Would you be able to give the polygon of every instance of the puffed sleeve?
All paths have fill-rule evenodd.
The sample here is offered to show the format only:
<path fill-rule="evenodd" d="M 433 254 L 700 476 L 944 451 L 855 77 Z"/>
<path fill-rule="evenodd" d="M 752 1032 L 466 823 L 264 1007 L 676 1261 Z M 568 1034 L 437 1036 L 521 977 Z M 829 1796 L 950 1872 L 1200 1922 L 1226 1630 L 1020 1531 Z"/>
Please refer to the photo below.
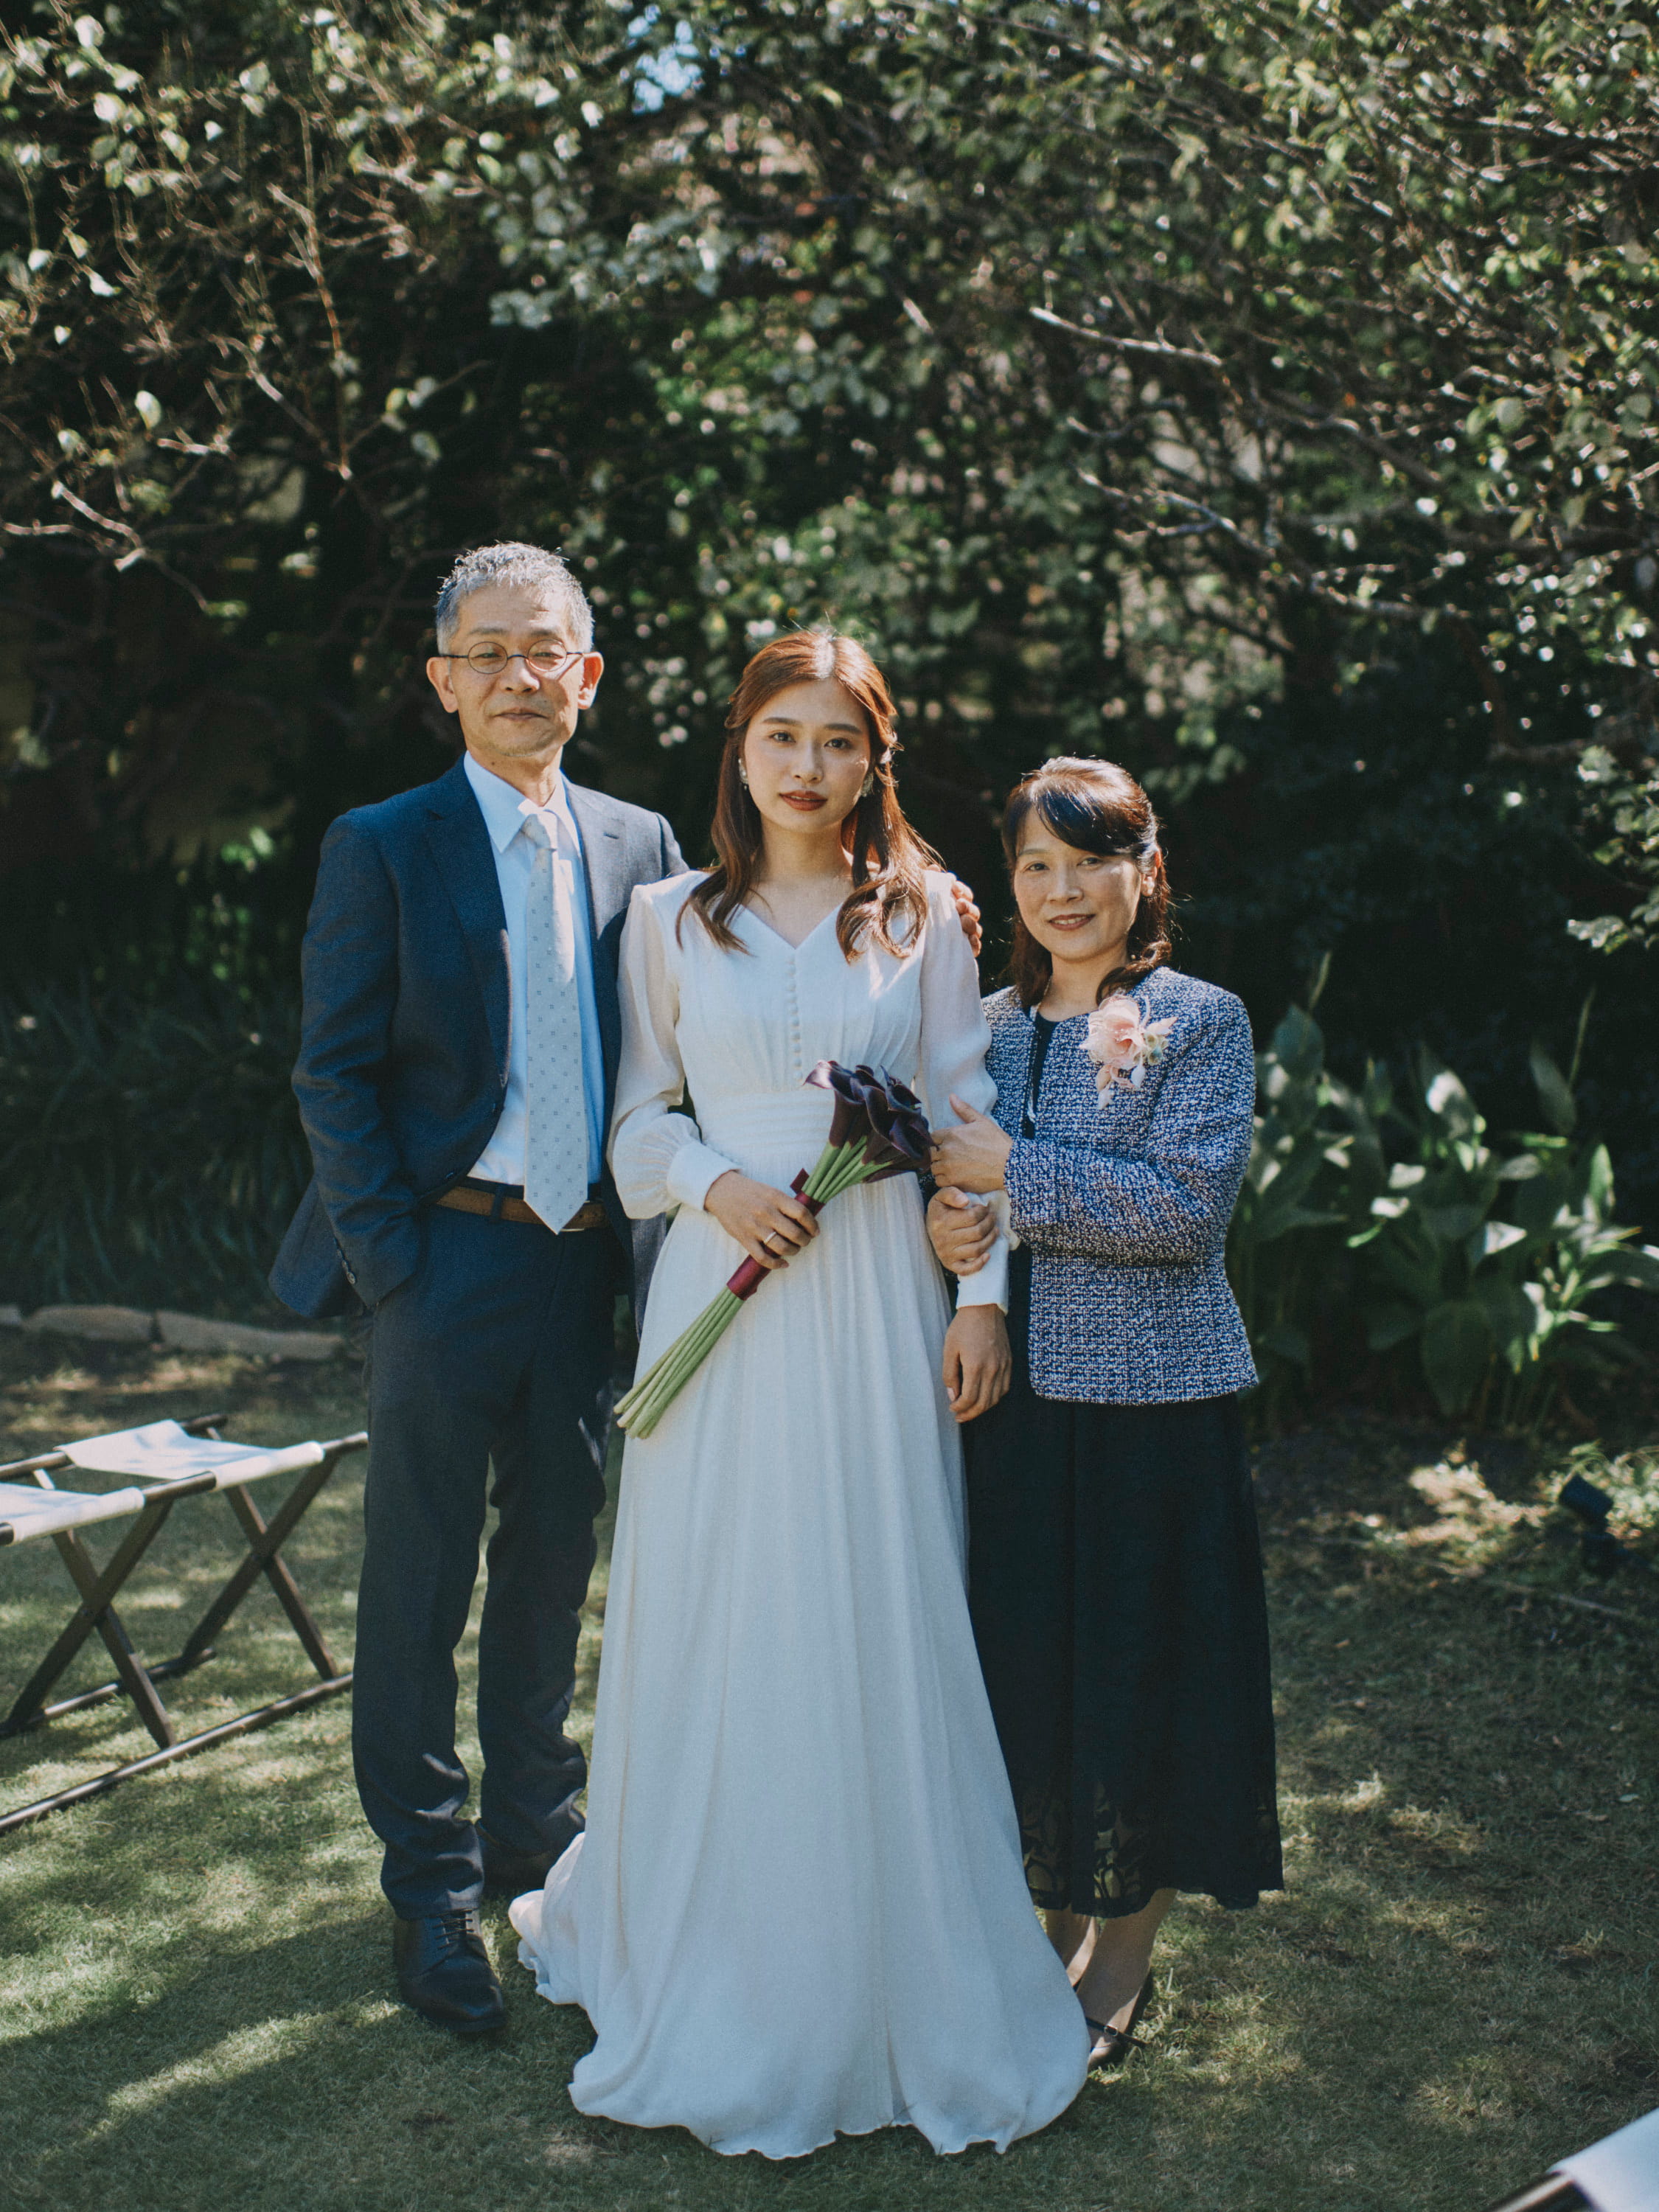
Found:
<path fill-rule="evenodd" d="M 700 1209 L 709 1187 L 734 1164 L 703 1144 L 696 1121 L 680 1109 L 687 1088 L 678 1042 L 678 992 L 672 916 L 651 894 L 661 886 L 640 886 L 634 890 L 621 942 L 618 979 L 622 1040 L 609 1159 L 622 1205 L 629 1218 L 645 1220 L 687 1205 Z"/>
<path fill-rule="evenodd" d="M 983 1114 L 993 1114 L 998 1095 L 986 1063 L 991 1037 L 982 1006 L 975 966 L 945 876 L 929 872 L 929 923 L 922 951 L 920 1089 L 931 1127 L 951 1127 L 957 1119 L 950 1103 L 953 1094 Z M 1007 1310 L 1008 1246 L 1005 1209 L 999 1209 L 999 1237 L 982 1267 L 975 1273 L 957 1279 L 957 1305 L 994 1304 Z"/>

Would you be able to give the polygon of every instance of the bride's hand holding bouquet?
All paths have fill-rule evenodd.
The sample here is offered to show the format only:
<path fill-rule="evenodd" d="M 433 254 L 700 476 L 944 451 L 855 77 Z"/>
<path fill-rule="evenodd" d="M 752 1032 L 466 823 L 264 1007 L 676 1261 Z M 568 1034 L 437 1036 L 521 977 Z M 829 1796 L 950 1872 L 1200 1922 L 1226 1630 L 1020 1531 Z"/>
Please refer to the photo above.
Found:
<path fill-rule="evenodd" d="M 768 1269 L 781 1268 L 818 1233 L 812 1210 L 797 1196 L 760 1182 L 736 1170 L 728 1170 L 716 1178 L 703 1198 L 703 1208 L 758 1267 Z"/>

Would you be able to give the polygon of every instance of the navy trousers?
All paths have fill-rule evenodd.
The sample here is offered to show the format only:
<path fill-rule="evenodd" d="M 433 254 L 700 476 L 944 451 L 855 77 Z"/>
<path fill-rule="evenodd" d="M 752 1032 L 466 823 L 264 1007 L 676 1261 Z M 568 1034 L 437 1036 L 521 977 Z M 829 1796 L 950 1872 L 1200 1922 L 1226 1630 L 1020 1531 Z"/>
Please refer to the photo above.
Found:
<path fill-rule="evenodd" d="M 353 1698 L 353 1756 L 362 1808 L 385 1849 L 382 1884 L 396 1913 L 407 1918 L 477 1903 L 483 1889 L 479 1836 L 465 1812 L 470 1778 L 455 1750 L 456 1650 L 466 1626 L 488 1498 L 498 1510 L 479 1639 L 478 1733 L 483 1759 L 478 1818 L 495 1840 L 514 1852 L 559 1851 L 581 1827 L 574 1802 L 586 1782 L 583 1753 L 564 1731 L 573 1694 L 580 1613 L 596 1553 L 592 1522 L 604 1501 L 603 1468 L 620 1250 L 608 1229 L 554 1236 L 541 1229 L 434 1207 L 427 1212 L 425 1258 L 412 1277 L 374 1309 L 370 1330 L 368 1462 Z"/>

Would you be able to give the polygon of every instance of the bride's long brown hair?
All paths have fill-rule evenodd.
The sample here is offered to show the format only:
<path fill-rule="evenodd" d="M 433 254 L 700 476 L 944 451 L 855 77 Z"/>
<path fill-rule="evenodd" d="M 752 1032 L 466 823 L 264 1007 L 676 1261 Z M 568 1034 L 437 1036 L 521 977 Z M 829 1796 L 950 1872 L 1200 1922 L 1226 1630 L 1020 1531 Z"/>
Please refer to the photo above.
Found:
<path fill-rule="evenodd" d="M 744 950 L 730 922 L 757 887 L 763 851 L 763 821 L 739 774 L 743 742 L 749 726 L 778 693 L 798 684 L 831 678 L 849 694 L 864 715 L 871 750 L 871 787 L 842 823 L 842 836 L 852 867 L 852 889 L 840 908 L 836 932 L 845 957 L 853 959 L 867 935 L 889 952 L 903 952 L 915 944 L 927 913 L 924 872 L 939 860 L 907 823 L 897 800 L 891 763 L 896 749 L 894 703 L 879 670 L 863 645 L 831 629 L 794 632 L 765 644 L 749 661 L 728 705 L 712 837 L 717 861 L 682 907 L 681 920 L 691 910 L 722 949 Z"/>

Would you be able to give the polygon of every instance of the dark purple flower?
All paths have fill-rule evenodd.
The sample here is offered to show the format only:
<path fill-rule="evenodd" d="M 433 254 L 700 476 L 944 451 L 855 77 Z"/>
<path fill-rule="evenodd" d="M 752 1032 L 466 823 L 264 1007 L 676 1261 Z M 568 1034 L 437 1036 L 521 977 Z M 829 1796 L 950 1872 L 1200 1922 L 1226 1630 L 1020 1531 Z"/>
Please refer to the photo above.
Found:
<path fill-rule="evenodd" d="M 918 1131 L 911 1118 L 896 1116 L 890 1136 L 881 1150 L 885 1162 L 876 1179 L 904 1173 L 921 1173 L 926 1170 L 931 1154 L 931 1140 L 924 1121 Z"/>
<path fill-rule="evenodd" d="M 829 1142 L 838 1146 L 862 1139 L 866 1160 L 879 1170 L 873 1180 L 924 1169 L 931 1152 L 931 1133 L 916 1094 L 907 1086 L 862 1063 L 852 1069 L 828 1060 L 818 1062 L 805 1079 L 807 1083 L 830 1091 L 836 1105 Z"/>
<path fill-rule="evenodd" d="M 890 1143 L 894 1111 L 891 1102 L 879 1085 L 872 1085 L 866 1093 L 866 1107 L 875 1140 L 874 1149 L 884 1148 Z"/>
<path fill-rule="evenodd" d="M 908 1113 L 920 1116 L 923 1115 L 922 1101 L 915 1092 L 887 1071 L 883 1070 L 884 1086 L 889 1096 L 896 1106 Z"/>
<path fill-rule="evenodd" d="M 880 1105 L 871 1104 L 871 1119 L 876 1141 L 868 1152 L 872 1160 L 882 1163 L 878 1180 L 891 1175 L 923 1170 L 931 1153 L 931 1132 L 915 1095 L 890 1078 L 880 1093 Z M 894 1096 L 895 1091 L 902 1093 L 902 1101 Z"/>
<path fill-rule="evenodd" d="M 895 1128 L 902 1132 L 915 1156 L 925 1162 L 931 1155 L 932 1143 L 931 1127 L 919 1105 L 914 1109 L 903 1109 L 895 1115 Z"/>
<path fill-rule="evenodd" d="M 805 1084 L 830 1091 L 835 1102 L 832 1122 L 828 1142 L 839 1148 L 866 1133 L 868 1125 L 865 1089 L 852 1072 L 830 1060 L 818 1061 L 805 1078 Z"/>

